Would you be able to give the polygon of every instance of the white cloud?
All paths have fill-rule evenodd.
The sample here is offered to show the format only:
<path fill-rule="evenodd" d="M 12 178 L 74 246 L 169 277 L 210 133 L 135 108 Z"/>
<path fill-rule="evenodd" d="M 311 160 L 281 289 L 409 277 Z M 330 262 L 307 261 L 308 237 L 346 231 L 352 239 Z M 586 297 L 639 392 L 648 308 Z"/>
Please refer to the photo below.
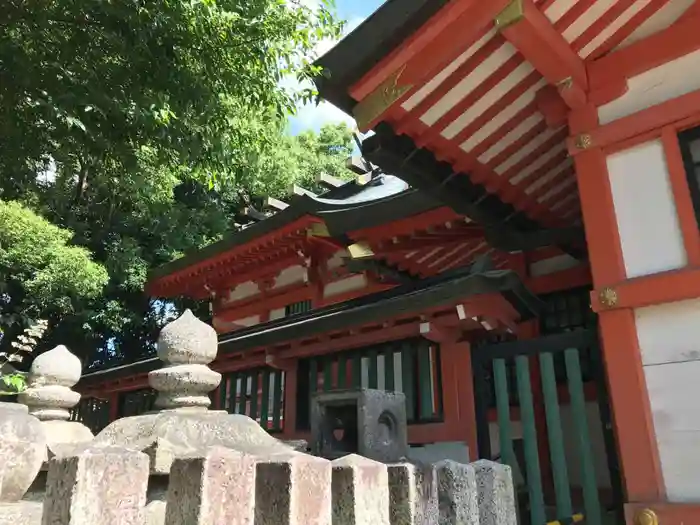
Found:
<path fill-rule="evenodd" d="M 317 130 L 326 123 L 333 123 L 346 122 L 350 127 L 355 127 L 355 120 L 333 105 L 323 100 L 319 105 L 313 104 L 308 104 L 298 108 L 296 115 L 290 119 L 292 130 L 296 132 L 310 129 Z M 338 41 L 330 39 L 324 39 L 315 48 L 313 54 L 315 59 L 322 55 L 331 49 Z M 356 17 L 348 20 L 344 29 L 344 34 L 348 34 L 363 22 L 363 18 Z M 300 87 L 296 79 L 286 79 L 283 83 L 285 87 L 292 88 Z M 318 0 L 303 0 L 307 4 L 313 5 Z"/>

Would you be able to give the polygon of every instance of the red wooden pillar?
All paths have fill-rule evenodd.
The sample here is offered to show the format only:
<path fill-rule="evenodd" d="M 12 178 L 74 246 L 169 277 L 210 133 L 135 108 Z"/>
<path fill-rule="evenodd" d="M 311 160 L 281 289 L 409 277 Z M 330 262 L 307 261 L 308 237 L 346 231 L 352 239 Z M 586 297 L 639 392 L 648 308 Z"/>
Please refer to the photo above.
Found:
<path fill-rule="evenodd" d="M 471 345 L 467 342 L 459 342 L 457 343 L 442 343 L 441 348 L 441 368 L 443 388 L 443 404 L 444 414 L 447 431 L 451 438 L 463 441 L 468 445 L 470 459 L 477 459 L 477 443 L 476 418 L 471 357 Z"/>
<path fill-rule="evenodd" d="M 294 359 L 285 364 L 284 372 L 285 372 L 284 396 L 283 425 L 282 437 L 289 438 L 296 434 L 297 406 L 297 384 L 298 360 Z"/>

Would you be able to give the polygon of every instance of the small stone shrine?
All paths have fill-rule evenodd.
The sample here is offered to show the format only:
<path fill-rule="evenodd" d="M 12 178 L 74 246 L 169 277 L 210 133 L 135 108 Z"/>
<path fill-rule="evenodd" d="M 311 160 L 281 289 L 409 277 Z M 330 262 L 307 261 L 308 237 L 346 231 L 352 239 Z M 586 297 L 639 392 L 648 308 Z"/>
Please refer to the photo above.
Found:
<path fill-rule="evenodd" d="M 312 398 L 312 453 L 330 459 L 353 453 L 381 462 L 397 462 L 408 455 L 407 434 L 407 421 L 404 394 L 370 389 L 358 389 L 341 391 L 318 393 Z"/>

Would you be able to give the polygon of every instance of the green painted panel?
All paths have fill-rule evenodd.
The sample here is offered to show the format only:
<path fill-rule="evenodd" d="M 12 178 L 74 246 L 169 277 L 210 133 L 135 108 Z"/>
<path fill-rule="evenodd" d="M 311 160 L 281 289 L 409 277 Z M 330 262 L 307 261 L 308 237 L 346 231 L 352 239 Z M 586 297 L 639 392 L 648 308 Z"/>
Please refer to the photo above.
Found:
<path fill-rule="evenodd" d="M 338 367 L 337 388 L 342 389 L 347 388 L 347 356 L 343 355 L 340 355 L 338 361 Z"/>
<path fill-rule="evenodd" d="M 572 412 L 577 454 L 580 461 L 583 495 L 586 520 L 587 525 L 602 525 L 602 511 L 600 504 L 594 465 L 594 458 L 591 446 L 590 434 L 588 424 L 583 384 L 578 349 L 572 348 L 565 350 L 565 362 L 570 398 L 570 407 Z"/>
<path fill-rule="evenodd" d="M 376 350 L 372 349 L 367 353 L 368 361 L 368 388 L 374 389 L 378 389 L 378 354 Z"/>
<path fill-rule="evenodd" d="M 542 353 L 539 357 L 548 436 L 557 513 L 558 518 L 567 518 L 573 515 L 573 511 L 570 491 L 567 461 L 565 453 L 563 433 L 557 389 L 555 368 L 552 353 Z"/>
<path fill-rule="evenodd" d="M 421 346 L 418 350 L 418 379 L 420 419 L 429 419 L 434 415 L 433 402 L 433 387 L 432 383 L 431 350 L 429 346 Z"/>
<path fill-rule="evenodd" d="M 406 410 L 408 422 L 412 422 L 416 420 L 416 391 L 415 348 L 408 342 L 401 345 L 401 364 L 402 390 L 406 399 Z"/>
<path fill-rule="evenodd" d="M 513 469 L 517 469 L 517 462 L 513 447 L 512 434 L 512 428 L 510 410 L 510 402 L 506 364 L 504 359 L 493 359 L 494 386 L 496 402 L 499 440 L 499 445 L 502 462 L 508 465 Z"/>
<path fill-rule="evenodd" d="M 255 420 L 257 420 L 259 416 L 258 412 L 259 392 L 259 370 L 252 371 L 251 388 L 250 411 L 249 417 Z"/>
<path fill-rule="evenodd" d="M 525 467 L 530 503 L 531 523 L 536 524 L 546 524 L 546 519 L 540 466 L 535 417 L 528 360 L 528 356 L 517 356 L 516 361 L 516 375 L 517 379 L 525 457 Z"/>
<path fill-rule="evenodd" d="M 333 389 L 333 361 L 331 356 L 326 356 L 323 360 L 323 391 L 327 392 Z"/>
<path fill-rule="evenodd" d="M 270 369 L 265 369 L 262 374 L 261 405 L 260 413 L 261 413 L 260 423 L 263 429 L 269 430 L 269 424 L 268 424 L 270 412 L 269 407 L 270 379 Z"/>
<path fill-rule="evenodd" d="M 237 384 L 238 374 L 232 373 L 229 377 L 228 410 L 229 413 L 235 414 L 237 407 Z"/>
<path fill-rule="evenodd" d="M 317 392 L 318 386 L 318 368 L 319 364 L 318 362 L 318 358 L 312 358 L 310 361 L 310 367 L 309 390 L 312 395 Z"/>
<path fill-rule="evenodd" d="M 354 388 L 358 388 L 362 386 L 362 362 L 360 353 L 356 352 L 352 354 L 351 361 L 352 365 L 351 372 L 351 386 Z"/>
<path fill-rule="evenodd" d="M 284 394 L 282 382 L 282 371 L 277 370 L 273 374 L 274 381 L 273 390 L 273 428 L 275 430 L 281 430 L 282 402 Z"/>
<path fill-rule="evenodd" d="M 385 381 L 384 385 L 386 391 L 395 391 L 395 378 L 394 355 L 394 351 L 392 347 L 391 347 L 383 353 L 384 359 L 384 369 Z"/>

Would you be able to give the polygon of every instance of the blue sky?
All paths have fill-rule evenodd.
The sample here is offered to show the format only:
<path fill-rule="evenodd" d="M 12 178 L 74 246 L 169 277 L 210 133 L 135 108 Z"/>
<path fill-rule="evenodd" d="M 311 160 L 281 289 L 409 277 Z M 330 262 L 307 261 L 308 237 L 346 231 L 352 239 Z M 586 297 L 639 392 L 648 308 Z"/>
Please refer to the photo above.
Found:
<path fill-rule="evenodd" d="M 324 123 L 344 121 L 354 125 L 353 120 L 342 112 L 327 102 L 323 102 L 318 106 L 309 105 L 299 109 L 297 115 L 290 119 L 290 131 L 295 134 L 308 129 L 318 130 Z M 346 21 L 346 32 L 356 27 L 382 4 L 385 0 L 336 0 L 336 5 L 338 16 Z M 319 51 L 320 53 L 332 47 L 333 43 L 328 41 Z"/>

